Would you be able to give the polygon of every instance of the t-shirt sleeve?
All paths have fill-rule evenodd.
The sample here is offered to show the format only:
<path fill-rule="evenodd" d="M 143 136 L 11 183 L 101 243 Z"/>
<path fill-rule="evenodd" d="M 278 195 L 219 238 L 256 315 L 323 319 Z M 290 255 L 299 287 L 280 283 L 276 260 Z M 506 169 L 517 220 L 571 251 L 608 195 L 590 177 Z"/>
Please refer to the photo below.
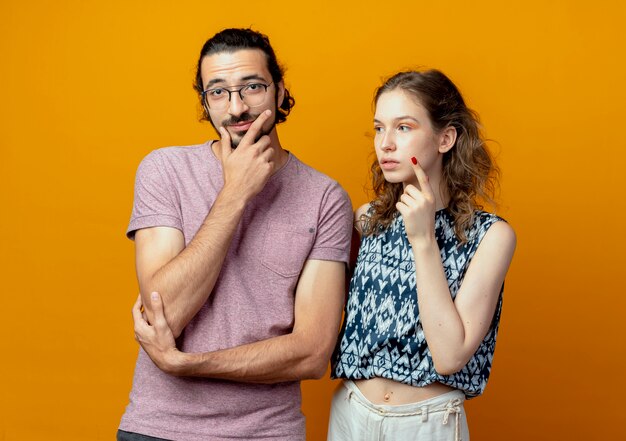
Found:
<path fill-rule="evenodd" d="M 350 251 L 353 223 L 353 215 L 351 203 L 347 194 L 339 184 L 335 183 L 329 187 L 323 199 L 321 207 L 317 233 L 313 247 L 309 255 L 309 259 L 328 260 L 338 261 L 349 263 Z"/>
<path fill-rule="evenodd" d="M 158 150 L 152 152 L 143 159 L 139 166 L 136 174 L 134 194 L 134 202 L 130 221 L 126 234 L 128 238 L 133 239 L 136 231 L 140 229 L 158 226 L 166 226 L 182 230 L 182 224 L 179 206 L 173 185 L 167 178 L 167 174 L 163 172 L 163 161 Z"/>

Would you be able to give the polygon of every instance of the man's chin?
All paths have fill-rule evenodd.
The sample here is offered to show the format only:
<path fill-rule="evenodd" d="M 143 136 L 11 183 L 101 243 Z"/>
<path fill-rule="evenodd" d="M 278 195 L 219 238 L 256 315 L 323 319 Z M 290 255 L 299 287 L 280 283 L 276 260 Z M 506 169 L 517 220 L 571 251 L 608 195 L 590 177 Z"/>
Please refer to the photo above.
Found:
<path fill-rule="evenodd" d="M 235 131 L 230 133 L 231 137 L 231 147 L 236 148 L 240 143 L 247 132 L 248 131 Z M 263 135 L 269 135 L 276 125 L 274 123 L 269 130 L 263 130 L 259 132 L 254 140 L 255 144 Z"/>
<path fill-rule="evenodd" d="M 242 139 L 243 138 L 233 138 L 231 135 L 231 148 L 234 149 L 238 147 Z"/>
<path fill-rule="evenodd" d="M 234 148 L 238 147 L 238 146 L 247 132 L 248 131 L 238 131 L 230 133 L 231 139 L 231 147 Z"/>

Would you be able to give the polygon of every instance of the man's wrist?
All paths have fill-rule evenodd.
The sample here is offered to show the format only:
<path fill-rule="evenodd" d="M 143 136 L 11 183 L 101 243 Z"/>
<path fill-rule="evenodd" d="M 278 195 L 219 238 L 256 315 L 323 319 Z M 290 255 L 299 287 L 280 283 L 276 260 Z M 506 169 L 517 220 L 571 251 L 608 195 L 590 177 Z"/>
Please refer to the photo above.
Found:
<path fill-rule="evenodd" d="M 246 205 L 251 198 L 246 196 L 242 194 L 240 189 L 236 188 L 231 185 L 226 184 L 222 189 L 219 194 L 216 200 L 216 204 L 223 203 L 231 210 L 241 211 L 243 213 Z"/>
<path fill-rule="evenodd" d="M 195 371 L 194 367 L 196 363 L 196 356 L 198 354 L 182 352 L 177 349 L 175 355 L 168 364 L 168 369 L 167 373 L 174 376 L 180 377 L 189 376 L 193 376 L 194 371 Z"/>

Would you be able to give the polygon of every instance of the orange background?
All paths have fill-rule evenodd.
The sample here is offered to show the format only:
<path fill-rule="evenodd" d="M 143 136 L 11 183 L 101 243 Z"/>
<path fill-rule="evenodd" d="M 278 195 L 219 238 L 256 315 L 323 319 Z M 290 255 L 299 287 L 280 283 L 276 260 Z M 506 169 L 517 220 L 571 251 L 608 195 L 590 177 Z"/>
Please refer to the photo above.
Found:
<path fill-rule="evenodd" d="M 623 414 L 625 387 L 624 298 L 624 203 L 626 146 L 623 138 L 626 67 L 624 59 L 626 7 L 622 1 L 552 1 L 342 2 L 319 1 L 298 7 L 294 1 L 250 3 L 138 1 L 3 1 L 0 5 L 0 175 L 1 287 L 0 440 L 112 440 L 127 400 L 137 348 L 131 328 L 130 308 L 136 293 L 132 243 L 124 238 L 132 202 L 134 173 L 141 158 L 157 147 L 200 143 L 214 136 L 209 124 L 198 122 L 198 109 L 191 85 L 195 60 L 205 39 L 225 26 L 251 26 L 268 34 L 287 70 L 287 83 L 298 102 L 287 123 L 279 128 L 283 145 L 308 163 L 338 180 L 349 192 L 356 207 L 364 202 L 371 147 L 372 93 L 383 77 L 401 69 L 420 65 L 441 68 L 458 84 L 471 106 L 479 111 L 503 171 L 501 213 L 518 232 L 519 246 L 506 285 L 503 318 L 492 378 L 484 396 L 466 403 L 474 440 L 617 439 Z M 304 409 L 311 441 L 325 437 L 330 395 L 335 382 L 304 382 Z"/>

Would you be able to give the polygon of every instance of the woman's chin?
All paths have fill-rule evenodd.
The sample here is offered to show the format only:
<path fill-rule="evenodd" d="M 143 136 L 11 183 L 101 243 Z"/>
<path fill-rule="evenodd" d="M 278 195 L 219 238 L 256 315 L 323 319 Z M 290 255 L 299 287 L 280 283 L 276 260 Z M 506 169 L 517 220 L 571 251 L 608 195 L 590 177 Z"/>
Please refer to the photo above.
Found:
<path fill-rule="evenodd" d="M 391 184 L 403 183 L 403 179 L 400 177 L 396 175 L 391 174 L 385 174 L 383 171 L 383 175 L 386 181 Z"/>

